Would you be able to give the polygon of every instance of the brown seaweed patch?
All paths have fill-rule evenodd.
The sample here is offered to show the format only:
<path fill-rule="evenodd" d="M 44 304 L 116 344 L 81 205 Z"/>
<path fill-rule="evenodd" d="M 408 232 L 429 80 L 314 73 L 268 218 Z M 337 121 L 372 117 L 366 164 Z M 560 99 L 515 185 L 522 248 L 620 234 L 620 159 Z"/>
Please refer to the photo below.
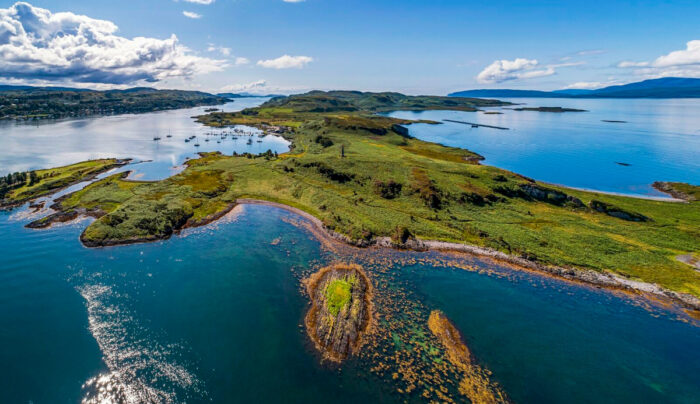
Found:
<path fill-rule="evenodd" d="M 491 372 L 476 364 L 468 348 L 464 343 L 459 332 L 443 313 L 434 309 L 430 314 L 428 321 L 429 330 L 440 340 L 446 351 L 448 360 L 463 372 L 464 376 L 459 383 L 459 392 L 466 397 L 473 403 L 485 404 L 498 403 L 508 403 L 509 401 L 505 393 L 496 382 L 491 381 Z"/>
<path fill-rule="evenodd" d="M 305 280 L 306 288 L 312 303 L 311 307 L 305 318 L 307 333 L 325 359 L 335 362 L 340 362 L 350 355 L 358 353 L 363 343 L 363 338 L 371 328 L 373 316 L 372 296 L 373 292 L 371 282 L 360 265 L 348 264 L 335 264 L 321 269 Z"/>

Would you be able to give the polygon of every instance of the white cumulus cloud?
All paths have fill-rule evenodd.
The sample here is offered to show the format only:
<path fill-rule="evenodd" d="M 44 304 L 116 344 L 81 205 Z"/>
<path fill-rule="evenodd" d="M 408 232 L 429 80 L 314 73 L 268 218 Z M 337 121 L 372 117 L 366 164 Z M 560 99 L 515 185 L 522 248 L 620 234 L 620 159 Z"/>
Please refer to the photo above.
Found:
<path fill-rule="evenodd" d="M 185 17 L 193 19 L 199 19 L 203 16 L 202 15 L 194 12 L 187 11 L 183 11 L 182 13 Z"/>
<path fill-rule="evenodd" d="M 623 68 L 636 68 L 635 73 L 649 77 L 669 77 L 673 76 L 684 77 L 700 77 L 700 40 L 692 40 L 686 43 L 686 49 L 674 51 L 659 57 L 652 61 L 642 61 L 640 62 L 628 61 L 619 62 L 618 67 Z"/>
<path fill-rule="evenodd" d="M 221 70 L 226 66 L 224 61 L 196 56 L 173 35 L 166 39 L 139 37 L 129 39 L 116 34 L 118 28 L 114 23 L 68 12 L 53 13 L 49 10 L 36 7 L 24 2 L 19 2 L 5 9 L 0 9 L 0 78 L 9 79 L 38 80 L 86 83 L 127 84 L 137 82 L 155 82 L 171 78 L 188 78 L 198 74 Z"/>
<path fill-rule="evenodd" d="M 296 56 L 284 55 L 278 58 L 266 60 L 259 60 L 256 65 L 266 68 L 282 69 L 295 68 L 302 68 L 309 63 L 313 61 L 313 58 L 306 56 Z"/>
<path fill-rule="evenodd" d="M 221 46 L 217 46 L 213 44 L 209 43 L 208 46 L 207 51 L 210 52 L 218 52 L 222 54 L 224 56 L 230 56 L 231 52 L 231 49 L 226 47 Z"/>
<path fill-rule="evenodd" d="M 243 65 L 249 64 L 250 62 L 251 61 L 247 58 L 243 57 L 236 57 L 234 63 L 234 64 L 238 66 Z"/>
<path fill-rule="evenodd" d="M 214 3 L 215 0 L 183 0 L 190 3 L 192 3 L 204 5 L 209 5 L 213 3 Z"/>
<path fill-rule="evenodd" d="M 550 66 L 540 67 L 538 61 L 524 58 L 517 58 L 514 60 L 499 60 L 495 61 L 479 73 L 476 78 L 479 83 L 498 83 L 506 81 L 542 77 L 555 74 L 554 67 Z"/>
<path fill-rule="evenodd" d="M 262 95 L 269 94 L 289 94 L 309 91 L 309 88 L 302 86 L 284 86 L 272 85 L 265 80 L 261 80 L 240 84 L 233 84 L 225 86 L 219 89 L 219 92 L 246 93 Z"/>
<path fill-rule="evenodd" d="M 266 80 L 258 80 L 253 82 L 242 84 L 234 84 L 225 86 L 220 89 L 221 92 L 235 92 L 233 93 L 242 92 L 255 92 L 256 90 L 260 90 L 266 88 L 267 84 Z"/>

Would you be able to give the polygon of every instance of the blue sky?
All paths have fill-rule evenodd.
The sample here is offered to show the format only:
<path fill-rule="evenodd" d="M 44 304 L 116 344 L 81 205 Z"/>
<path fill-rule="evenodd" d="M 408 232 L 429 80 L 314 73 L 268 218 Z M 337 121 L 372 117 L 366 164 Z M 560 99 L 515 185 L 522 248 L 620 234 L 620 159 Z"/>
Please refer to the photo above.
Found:
<path fill-rule="evenodd" d="M 469 88 L 531 88 L 535 89 L 590 88 L 663 76 L 700 76 L 700 1 L 454 1 L 310 0 L 291 2 L 280 0 L 111 0 L 35 0 L 28 4 L 0 1 L 0 77 L 4 82 L 97 87 L 148 85 L 215 91 L 294 92 L 316 89 L 394 90 L 408 93 L 441 94 Z"/>

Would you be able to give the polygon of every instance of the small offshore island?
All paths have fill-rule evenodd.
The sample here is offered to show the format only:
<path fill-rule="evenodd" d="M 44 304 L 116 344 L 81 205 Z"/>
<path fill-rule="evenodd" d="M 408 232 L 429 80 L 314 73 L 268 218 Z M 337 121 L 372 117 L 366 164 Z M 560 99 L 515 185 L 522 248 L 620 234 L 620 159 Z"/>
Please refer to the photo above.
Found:
<path fill-rule="evenodd" d="M 341 362 L 349 355 L 357 353 L 363 343 L 363 337 L 369 330 L 373 321 L 372 296 L 372 284 L 360 265 L 346 264 L 337 264 L 320 269 L 309 277 L 305 282 L 312 305 L 304 320 L 308 334 L 324 358 L 336 362 Z"/>
<path fill-rule="evenodd" d="M 210 223 L 232 209 L 239 199 L 258 199 L 291 206 L 318 218 L 330 236 L 358 246 L 380 245 L 398 248 L 452 250 L 485 255 L 520 266 L 602 286 L 667 295 L 691 307 L 700 308 L 700 271 L 675 257 L 696 253 L 700 242 L 700 204 L 690 198 L 684 203 L 650 200 L 597 193 L 544 184 L 502 169 L 478 164 L 484 157 L 464 149 L 448 147 L 412 138 L 404 126 L 419 122 L 376 115 L 395 110 L 444 110 L 477 111 L 481 107 L 511 105 L 500 101 L 451 97 L 405 96 L 397 93 L 325 92 L 314 91 L 307 94 L 274 98 L 260 106 L 233 113 L 215 112 L 197 118 L 202 123 L 216 128 L 244 124 L 280 134 L 292 142 L 291 152 L 279 155 L 271 153 L 226 156 L 218 153 L 203 153 L 200 158 L 188 161 L 185 171 L 158 182 L 129 181 L 119 172 L 60 199 L 53 207 L 64 214 L 88 214 L 97 218 L 80 236 L 86 246 L 96 247 L 166 239 L 183 228 Z M 2 204 L 7 207 L 28 199 L 26 190 L 44 188 L 42 174 L 36 184 L 13 183 Z M 688 196 L 697 186 L 670 184 Z M 98 163 L 105 172 L 117 161 L 105 161 Z M 76 169 L 71 166 L 47 171 L 62 172 Z M 52 219 L 48 216 L 36 224 L 49 225 Z M 31 198 L 42 195 L 32 191 Z"/>

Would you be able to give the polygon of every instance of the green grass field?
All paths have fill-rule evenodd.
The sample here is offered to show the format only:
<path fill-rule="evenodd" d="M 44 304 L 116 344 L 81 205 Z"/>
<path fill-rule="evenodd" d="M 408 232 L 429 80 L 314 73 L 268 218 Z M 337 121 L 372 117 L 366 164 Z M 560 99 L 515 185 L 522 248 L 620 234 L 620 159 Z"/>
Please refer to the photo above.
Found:
<path fill-rule="evenodd" d="M 700 272 L 674 258 L 680 254 L 697 253 L 700 248 L 700 202 L 680 203 L 646 200 L 587 192 L 541 184 L 514 173 L 478 164 L 479 156 L 466 150 L 446 147 L 410 138 L 400 125 L 408 122 L 373 115 L 368 111 L 339 111 L 309 112 L 309 100 L 287 104 L 277 98 L 274 103 L 238 113 L 215 113 L 199 118 L 203 122 L 214 125 L 246 124 L 259 126 L 285 123 L 294 129 L 286 134 L 293 142 L 293 150 L 277 158 L 229 156 L 209 154 L 190 162 L 188 168 L 176 176 L 154 183 L 133 183 L 114 177 L 100 181 L 70 199 L 69 208 L 99 206 L 108 213 L 86 229 L 82 239 L 97 245 L 144 238 L 149 239 L 166 237 L 189 221 L 200 220 L 223 210 L 238 198 L 254 198 L 287 204 L 316 216 L 329 228 L 352 238 L 368 240 L 382 236 L 392 237 L 397 241 L 411 237 L 470 244 L 492 248 L 546 264 L 609 271 L 631 278 L 658 284 L 673 290 L 700 296 Z"/>
<path fill-rule="evenodd" d="M 0 206 L 6 206 L 37 198 L 54 192 L 59 189 L 92 177 L 122 164 L 116 159 L 101 159 L 82 162 L 66 166 L 49 169 L 38 170 L 34 171 L 37 179 L 33 184 L 29 179 L 21 186 L 9 190 L 1 202 Z"/>

